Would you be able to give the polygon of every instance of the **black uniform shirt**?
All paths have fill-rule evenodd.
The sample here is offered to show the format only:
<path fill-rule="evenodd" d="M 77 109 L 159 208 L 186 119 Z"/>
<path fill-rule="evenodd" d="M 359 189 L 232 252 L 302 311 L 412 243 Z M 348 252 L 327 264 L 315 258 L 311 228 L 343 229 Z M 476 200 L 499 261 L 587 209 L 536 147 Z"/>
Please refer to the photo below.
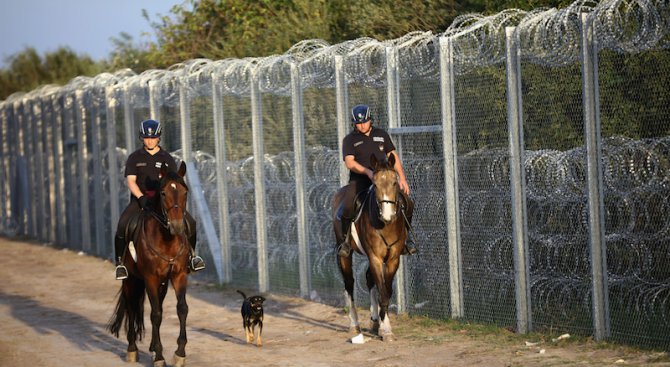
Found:
<path fill-rule="evenodd" d="M 379 161 L 386 161 L 388 153 L 396 149 L 390 137 L 386 131 L 380 128 L 372 127 L 369 136 L 367 136 L 355 130 L 347 135 L 343 140 L 342 148 L 343 152 L 343 159 L 349 155 L 353 155 L 355 160 L 360 164 L 368 169 L 372 169 L 370 157 L 373 153 Z M 371 183 L 367 175 L 356 173 L 350 170 L 350 181 L 357 180 L 367 181 Z"/>
<path fill-rule="evenodd" d="M 127 161 L 125 171 L 125 176 L 133 175 L 137 176 L 136 182 L 143 193 L 146 194 L 150 191 L 157 191 L 160 187 L 160 170 L 162 166 L 166 166 L 169 171 L 176 171 L 177 167 L 174 158 L 167 152 L 162 149 L 155 154 L 152 155 L 142 147 L 131 154 Z"/>

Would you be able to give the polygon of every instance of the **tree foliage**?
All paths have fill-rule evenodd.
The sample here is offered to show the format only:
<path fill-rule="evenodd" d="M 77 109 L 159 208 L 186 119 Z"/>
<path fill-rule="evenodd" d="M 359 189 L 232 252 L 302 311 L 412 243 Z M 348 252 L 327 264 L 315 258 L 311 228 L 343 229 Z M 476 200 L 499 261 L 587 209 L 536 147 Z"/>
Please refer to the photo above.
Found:
<path fill-rule="evenodd" d="M 0 100 L 4 100 L 10 95 L 19 91 L 29 91 L 45 84 L 64 84 L 77 76 L 94 76 L 104 71 L 104 65 L 93 61 L 90 57 L 83 55 L 78 55 L 69 48 L 62 47 L 41 57 L 34 48 L 29 48 L 10 57 L 7 61 L 9 68 L 0 70 Z"/>

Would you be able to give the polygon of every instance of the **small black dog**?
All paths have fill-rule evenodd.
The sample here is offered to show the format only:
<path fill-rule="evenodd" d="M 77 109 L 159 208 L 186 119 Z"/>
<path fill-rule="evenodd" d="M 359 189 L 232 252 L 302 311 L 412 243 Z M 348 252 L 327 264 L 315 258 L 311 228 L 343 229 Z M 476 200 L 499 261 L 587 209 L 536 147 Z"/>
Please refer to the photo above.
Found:
<path fill-rule="evenodd" d="M 247 343 L 254 343 L 255 326 L 259 325 L 259 331 L 257 339 L 257 346 L 261 348 L 262 344 L 261 336 L 263 327 L 263 318 L 264 314 L 263 307 L 264 297 L 256 295 L 257 296 L 247 297 L 242 291 L 238 290 L 236 291 L 243 296 L 244 300 L 241 309 L 241 313 L 243 320 L 243 327 L 245 331 L 246 339 Z"/>

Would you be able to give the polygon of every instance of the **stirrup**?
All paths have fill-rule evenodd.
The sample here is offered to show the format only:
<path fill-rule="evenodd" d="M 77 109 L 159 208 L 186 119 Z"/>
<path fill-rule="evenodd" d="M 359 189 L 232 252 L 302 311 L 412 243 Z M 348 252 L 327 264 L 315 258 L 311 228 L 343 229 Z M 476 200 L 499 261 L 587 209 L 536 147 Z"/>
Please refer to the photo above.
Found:
<path fill-rule="evenodd" d="M 350 255 L 351 251 L 351 247 L 346 239 L 345 241 L 338 246 L 338 255 L 341 257 L 347 257 Z"/>
<path fill-rule="evenodd" d="M 195 255 L 191 257 L 190 262 L 190 267 L 194 272 L 199 271 L 205 269 L 205 265 L 204 260 L 199 256 Z"/>
<path fill-rule="evenodd" d="M 402 255 L 412 255 L 418 252 L 417 248 L 415 246 L 414 242 L 408 239 L 405 244 L 405 246 L 402 252 Z"/>
<path fill-rule="evenodd" d="M 127 268 L 123 265 L 119 264 L 121 265 L 117 265 L 115 271 L 116 280 L 123 280 L 127 278 L 128 278 L 128 273 Z"/>

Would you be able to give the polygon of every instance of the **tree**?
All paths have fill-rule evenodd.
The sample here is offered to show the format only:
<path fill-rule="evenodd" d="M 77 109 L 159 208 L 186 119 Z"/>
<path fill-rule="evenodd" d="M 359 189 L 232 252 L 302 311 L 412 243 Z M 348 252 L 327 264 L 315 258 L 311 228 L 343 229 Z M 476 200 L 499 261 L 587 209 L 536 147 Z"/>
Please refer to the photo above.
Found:
<path fill-rule="evenodd" d="M 103 65 L 95 62 L 88 56 L 79 56 L 68 48 L 60 48 L 53 52 L 45 54 L 43 59 L 34 48 L 29 48 L 13 55 L 8 58 L 9 69 L 0 70 L 0 100 L 4 100 L 10 95 L 19 91 L 27 92 L 45 84 L 65 84 L 70 80 L 80 75 L 93 76 L 103 72 Z"/>

